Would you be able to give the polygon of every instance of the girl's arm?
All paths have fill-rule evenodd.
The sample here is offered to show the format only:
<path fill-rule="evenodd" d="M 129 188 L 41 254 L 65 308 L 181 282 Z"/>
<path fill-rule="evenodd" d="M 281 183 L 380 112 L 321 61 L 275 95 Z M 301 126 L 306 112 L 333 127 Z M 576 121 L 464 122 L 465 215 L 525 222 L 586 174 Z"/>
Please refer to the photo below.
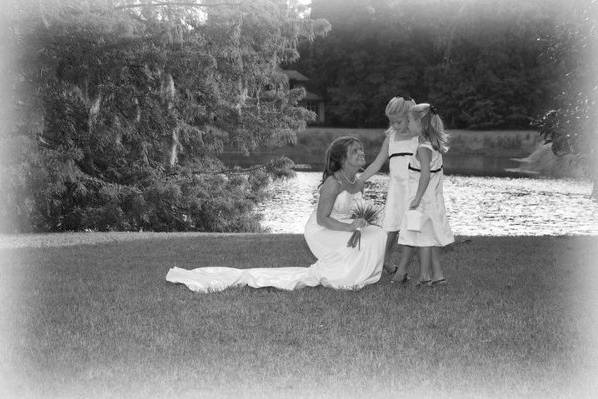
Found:
<path fill-rule="evenodd" d="M 329 177 L 322 186 L 320 190 L 320 195 L 317 208 L 317 223 L 322 226 L 331 230 L 351 232 L 367 225 L 364 219 L 356 219 L 351 223 L 344 223 L 334 218 L 330 217 L 336 198 L 340 192 L 340 186 L 336 180 L 333 177 Z"/>
<path fill-rule="evenodd" d="M 410 205 L 409 209 L 414 209 L 418 207 L 425 192 L 428 186 L 430 179 L 430 165 L 432 156 L 432 152 L 430 149 L 423 147 L 419 147 L 417 150 L 417 156 L 420 161 L 420 176 L 417 191 L 415 197 L 412 201 Z"/>
<path fill-rule="evenodd" d="M 367 180 L 372 176 L 379 171 L 388 157 L 389 137 L 391 135 L 387 135 L 385 139 L 375 160 L 366 168 L 364 172 L 360 174 L 358 179 L 363 182 Z"/>

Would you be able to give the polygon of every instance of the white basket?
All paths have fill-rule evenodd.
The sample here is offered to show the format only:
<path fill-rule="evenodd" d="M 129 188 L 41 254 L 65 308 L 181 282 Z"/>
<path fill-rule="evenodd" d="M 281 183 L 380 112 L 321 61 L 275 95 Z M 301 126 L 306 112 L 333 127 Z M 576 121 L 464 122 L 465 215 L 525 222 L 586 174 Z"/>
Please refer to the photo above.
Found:
<path fill-rule="evenodd" d="M 412 209 L 407 211 L 405 215 L 406 219 L 407 230 L 414 231 L 421 231 L 422 226 L 424 217 L 422 212 L 421 212 L 416 209 Z"/>

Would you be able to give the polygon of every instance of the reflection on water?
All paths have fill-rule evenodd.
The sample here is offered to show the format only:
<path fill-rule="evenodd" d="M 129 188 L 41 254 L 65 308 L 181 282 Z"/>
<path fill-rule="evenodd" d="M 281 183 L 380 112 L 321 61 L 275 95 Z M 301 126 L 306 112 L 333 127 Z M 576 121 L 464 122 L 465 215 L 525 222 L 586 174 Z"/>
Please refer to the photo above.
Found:
<path fill-rule="evenodd" d="M 447 212 L 453 231 L 458 235 L 569 235 L 598 234 L 598 203 L 589 199 L 591 184 L 587 182 L 570 180 L 491 177 L 445 176 L 444 189 Z M 296 177 L 285 181 L 279 181 L 272 184 L 273 197 L 261 205 L 258 211 L 264 215 L 262 225 L 275 233 L 303 233 L 303 228 L 317 201 L 317 186 L 321 177 L 321 172 L 298 172 Z M 376 175 L 371 179 L 366 188 L 365 196 L 380 205 L 384 204 L 388 177 L 384 175 Z"/>
<path fill-rule="evenodd" d="M 507 170 L 521 166 L 518 162 L 512 160 L 511 158 L 505 157 L 477 156 L 473 155 L 465 155 L 443 154 L 443 164 L 445 172 L 449 174 L 474 175 L 479 176 L 497 176 L 499 177 L 512 176 L 518 175 Z"/>

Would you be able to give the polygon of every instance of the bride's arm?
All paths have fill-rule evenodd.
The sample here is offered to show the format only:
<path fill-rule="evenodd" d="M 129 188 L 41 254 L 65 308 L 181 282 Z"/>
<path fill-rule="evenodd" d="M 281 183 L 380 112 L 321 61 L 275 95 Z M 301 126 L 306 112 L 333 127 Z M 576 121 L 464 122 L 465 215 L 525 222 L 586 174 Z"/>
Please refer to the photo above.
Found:
<path fill-rule="evenodd" d="M 357 219 L 350 223 L 344 223 L 330 216 L 337 196 L 340 192 L 340 186 L 336 180 L 332 177 L 329 177 L 324 183 L 320 189 L 320 194 L 317 209 L 317 223 L 322 226 L 331 230 L 351 232 L 366 225 L 363 219 Z"/>
<path fill-rule="evenodd" d="M 388 157 L 388 153 L 389 139 L 390 135 L 386 135 L 385 139 L 375 160 L 366 168 L 364 172 L 360 174 L 358 179 L 363 182 L 367 180 L 372 176 L 379 171 Z"/>

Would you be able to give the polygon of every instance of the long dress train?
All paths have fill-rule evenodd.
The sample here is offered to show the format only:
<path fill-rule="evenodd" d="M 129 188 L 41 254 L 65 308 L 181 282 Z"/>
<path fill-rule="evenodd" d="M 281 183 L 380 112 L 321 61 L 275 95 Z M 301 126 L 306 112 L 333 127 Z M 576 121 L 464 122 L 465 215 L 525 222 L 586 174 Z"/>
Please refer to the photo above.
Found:
<path fill-rule="evenodd" d="M 254 288 L 273 287 L 284 290 L 290 290 L 321 285 L 335 289 L 358 290 L 379 280 L 382 271 L 386 241 L 386 233 L 379 227 L 371 225 L 362 229 L 361 243 L 357 248 L 346 247 L 352 233 L 331 230 L 317 224 L 315 209 L 305 226 L 304 238 L 317 260 L 313 265 L 306 267 L 257 268 L 241 269 L 218 266 L 202 267 L 190 270 L 174 267 L 168 271 L 166 278 L 168 282 L 185 284 L 190 290 L 204 293 L 220 291 L 230 287 L 247 285 Z M 356 203 L 363 200 L 361 192 L 353 193 L 343 191 L 336 197 L 331 216 L 339 220 L 347 222 Z"/>

